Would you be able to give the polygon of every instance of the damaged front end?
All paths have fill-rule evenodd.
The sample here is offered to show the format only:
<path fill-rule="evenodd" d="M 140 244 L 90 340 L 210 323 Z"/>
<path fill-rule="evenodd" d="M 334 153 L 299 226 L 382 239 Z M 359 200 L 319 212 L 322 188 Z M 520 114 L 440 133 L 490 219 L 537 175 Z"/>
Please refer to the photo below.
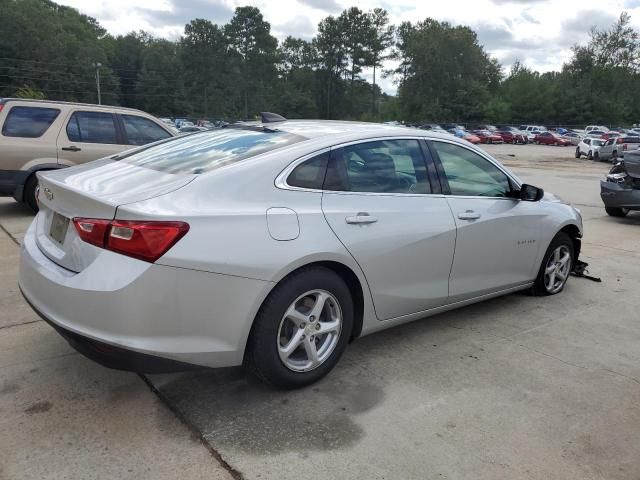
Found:
<path fill-rule="evenodd" d="M 606 210 L 609 215 L 616 216 L 625 216 L 630 210 L 640 210 L 640 153 L 630 152 L 620 161 L 613 166 L 607 175 L 606 180 L 600 182 L 601 188 L 601 196 Z"/>

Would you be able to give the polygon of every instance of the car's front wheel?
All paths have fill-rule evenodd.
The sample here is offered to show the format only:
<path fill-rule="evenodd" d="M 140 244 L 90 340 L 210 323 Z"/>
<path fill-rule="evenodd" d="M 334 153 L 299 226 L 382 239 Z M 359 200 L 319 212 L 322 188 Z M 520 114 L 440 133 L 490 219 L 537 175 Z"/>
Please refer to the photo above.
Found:
<path fill-rule="evenodd" d="M 589 152 L 588 150 L 587 158 L 590 160 L 594 159 L 593 158 L 593 154 L 591 150 Z"/>
<path fill-rule="evenodd" d="M 575 154 L 575 158 L 579 159 L 580 157 L 581 159 L 581 153 L 579 148 L 576 148 Z"/>
<path fill-rule="evenodd" d="M 570 237 L 565 232 L 559 232 L 553 239 L 546 252 L 533 287 L 534 294 L 539 295 L 553 295 L 562 291 L 567 281 L 573 266 L 574 260 L 574 246 Z"/>
<path fill-rule="evenodd" d="M 263 304 L 255 320 L 247 346 L 244 364 L 263 381 L 276 387 L 290 389 L 303 387 L 319 380 L 333 368 L 346 348 L 352 329 L 354 313 L 353 302 L 349 289 L 340 276 L 325 267 L 311 267 L 300 270 L 288 277 L 275 287 Z"/>

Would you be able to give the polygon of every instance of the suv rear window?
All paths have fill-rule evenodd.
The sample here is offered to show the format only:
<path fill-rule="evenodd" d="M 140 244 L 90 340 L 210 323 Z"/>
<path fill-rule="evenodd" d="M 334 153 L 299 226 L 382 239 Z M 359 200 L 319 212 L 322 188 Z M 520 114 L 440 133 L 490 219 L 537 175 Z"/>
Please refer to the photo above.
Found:
<path fill-rule="evenodd" d="M 285 132 L 256 130 L 240 128 L 229 128 L 215 131 L 203 131 L 174 138 L 136 150 L 126 155 L 113 157 L 131 164 L 173 174 L 200 174 L 217 168 L 294 144 L 306 140 L 303 136 Z"/>
<path fill-rule="evenodd" d="M 15 137 L 36 138 L 43 135 L 59 115 L 60 110 L 53 108 L 14 106 L 9 111 L 2 129 L 2 135 L 10 137 Z"/>

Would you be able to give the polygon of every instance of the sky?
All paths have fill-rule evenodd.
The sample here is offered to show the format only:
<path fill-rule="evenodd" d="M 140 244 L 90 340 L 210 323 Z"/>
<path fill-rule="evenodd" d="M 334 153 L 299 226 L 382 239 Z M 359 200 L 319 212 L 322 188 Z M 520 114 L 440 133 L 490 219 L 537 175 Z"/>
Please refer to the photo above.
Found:
<path fill-rule="evenodd" d="M 280 41 L 289 35 L 309 39 L 316 34 L 318 21 L 329 15 L 337 15 L 346 8 L 356 6 L 364 10 L 382 7 L 388 11 L 393 25 L 407 20 L 415 22 L 429 17 L 471 27 L 477 32 L 479 41 L 491 55 L 497 58 L 506 70 L 517 60 L 540 72 L 559 70 L 570 57 L 572 44 L 587 42 L 590 27 L 606 28 L 614 23 L 622 11 L 630 13 L 634 27 L 640 28 L 640 0 L 456 0 L 452 1 L 432 0 L 188 0 L 57 0 L 57 3 L 71 6 L 96 19 L 113 35 L 125 34 L 131 31 L 144 30 L 156 36 L 176 40 L 183 33 L 184 25 L 193 18 L 205 18 L 220 24 L 228 22 L 237 6 L 252 5 L 258 7 L 272 27 L 272 32 Z M 391 78 L 378 79 L 382 90 L 394 95 L 396 88 Z M 371 72 L 365 71 L 363 76 L 371 81 Z"/>

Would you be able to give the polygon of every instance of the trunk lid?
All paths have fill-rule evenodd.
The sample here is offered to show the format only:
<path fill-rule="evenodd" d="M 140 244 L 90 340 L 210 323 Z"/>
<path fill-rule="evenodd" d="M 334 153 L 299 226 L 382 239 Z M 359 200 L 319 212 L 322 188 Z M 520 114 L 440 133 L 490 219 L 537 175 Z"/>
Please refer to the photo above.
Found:
<path fill-rule="evenodd" d="M 59 265 L 74 272 L 80 272 L 90 264 L 102 250 L 81 240 L 71 220 L 75 217 L 114 219 L 118 206 L 141 201 L 168 193 L 183 187 L 195 178 L 195 175 L 171 174 L 108 159 L 105 159 L 66 169 L 51 171 L 38 175 L 40 188 L 38 197 L 40 211 L 36 218 L 36 234 L 38 246 L 46 256 Z"/>

